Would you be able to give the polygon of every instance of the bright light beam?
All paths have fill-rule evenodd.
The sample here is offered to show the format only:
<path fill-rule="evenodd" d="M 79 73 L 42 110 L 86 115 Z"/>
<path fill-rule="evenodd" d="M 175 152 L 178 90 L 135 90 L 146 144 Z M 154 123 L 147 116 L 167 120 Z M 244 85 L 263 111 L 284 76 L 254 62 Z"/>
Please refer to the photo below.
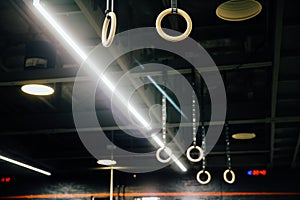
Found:
<path fill-rule="evenodd" d="M 4 156 L 0 155 L 0 159 L 2 159 L 3 160 L 14 164 L 28 169 L 41 173 L 48 176 L 51 176 L 51 173 L 40 169 L 29 165 L 23 163 L 9 158 Z"/>
<path fill-rule="evenodd" d="M 153 133 L 152 138 L 160 147 L 164 147 L 164 143 L 158 138 L 156 134 L 154 134 Z"/>
<path fill-rule="evenodd" d="M 182 171 L 185 172 L 187 171 L 187 169 L 178 159 L 173 153 L 171 156 L 171 158 Z"/>
<path fill-rule="evenodd" d="M 171 98 L 155 81 L 151 76 L 147 75 L 146 77 L 150 80 L 152 84 L 156 87 L 161 94 L 166 97 L 166 98 L 173 106 L 183 117 L 185 117 L 186 120 L 187 118 L 186 116 L 179 107 Z M 135 63 L 136 61 L 138 65 L 143 69 L 144 69 L 144 67 L 139 61 L 135 59 Z"/>
<path fill-rule="evenodd" d="M 147 77 L 152 83 L 159 91 L 162 95 L 166 97 L 166 98 L 173 106 L 181 115 L 187 119 L 186 115 L 185 115 L 182 111 L 171 98 L 159 85 L 155 82 L 151 76 L 147 75 Z"/>
<path fill-rule="evenodd" d="M 34 0 L 33 3 L 34 6 L 50 24 L 58 33 L 69 45 L 80 57 L 84 62 L 88 57 L 80 48 L 71 38 L 58 24 L 44 8 L 40 3 L 40 0 Z M 135 117 L 138 120 L 149 130 L 151 128 L 149 124 L 138 112 L 135 108 L 124 99 L 120 93 L 116 93 L 115 88 L 115 87 L 104 75 L 104 74 L 99 73 L 97 69 L 93 64 L 92 66 L 93 70 L 98 74 L 101 79 L 109 89 L 117 95 L 121 101 Z M 178 166 L 182 171 L 187 171 L 186 169 L 178 159 L 173 155 L 172 159 Z M 155 141 L 159 144 L 159 139 Z"/>
<path fill-rule="evenodd" d="M 88 57 L 87 56 L 79 47 L 70 37 L 58 24 L 44 8 L 40 3 L 40 0 L 34 0 L 33 3 L 33 4 L 37 9 L 43 16 L 51 25 L 64 39 L 78 55 L 84 60 Z"/>
<path fill-rule="evenodd" d="M 40 3 L 40 0 L 34 0 L 33 3 L 35 7 L 43 16 L 50 24 L 69 45 L 80 57 L 84 62 L 88 57 L 80 48 L 71 38 L 59 25 L 54 19 L 45 9 Z M 126 102 L 120 93 L 117 93 L 117 95 L 124 105 L 127 106 L 129 111 L 134 115 L 137 120 L 141 122 L 149 131 L 150 127 L 150 124 L 140 115 L 136 109 Z M 104 75 L 99 72 L 98 71 L 96 66 L 89 62 L 89 66 L 98 74 L 101 79 L 105 84 L 111 91 L 116 93 L 114 84 L 109 80 Z"/>

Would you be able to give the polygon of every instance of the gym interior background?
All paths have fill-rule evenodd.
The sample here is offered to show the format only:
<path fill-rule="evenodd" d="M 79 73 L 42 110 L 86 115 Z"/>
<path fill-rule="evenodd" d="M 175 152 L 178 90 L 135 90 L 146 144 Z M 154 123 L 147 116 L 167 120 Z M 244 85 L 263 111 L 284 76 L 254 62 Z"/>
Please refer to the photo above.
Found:
<path fill-rule="evenodd" d="M 235 171 L 235 183 L 229 184 L 223 180 L 223 173 L 228 167 L 228 150 L 225 127 L 214 149 L 206 156 L 206 168 L 211 174 L 212 180 L 207 184 L 200 184 L 195 176 L 202 168 L 202 161 L 195 163 L 191 162 L 183 155 L 181 159 L 189 169 L 184 173 L 173 163 L 157 171 L 145 173 L 127 173 L 117 169 L 118 162 L 114 171 L 113 194 L 115 200 L 147 200 L 224 199 L 299 199 L 300 161 L 300 43 L 298 38 L 300 34 L 300 23 L 299 2 L 290 0 L 258 0 L 262 7 L 261 12 L 250 19 L 238 21 L 223 20 L 216 15 L 216 10 L 225 0 L 177 0 L 177 7 L 188 13 L 192 21 L 192 30 L 189 36 L 200 44 L 209 54 L 218 68 L 223 79 L 226 92 L 227 102 L 226 123 L 229 129 L 231 167 Z M 96 158 L 85 148 L 78 135 L 72 115 L 72 95 L 75 78 L 80 67 L 80 61 L 72 52 L 66 43 L 35 9 L 31 0 L 8 0 L 0 2 L 0 47 L 1 51 L 0 70 L 0 89 L 1 93 L 0 116 L 1 120 L 0 133 L 0 155 L 51 172 L 51 176 L 47 176 L 0 159 L 0 199 L 110 199 L 110 168 L 97 164 Z M 88 52 L 101 43 L 102 25 L 105 18 L 106 0 L 43 0 L 43 5 L 80 46 L 84 52 Z M 194 80 L 196 94 L 201 106 L 201 115 L 199 120 L 207 130 L 210 121 L 211 111 L 210 94 L 202 78 L 194 71 L 189 63 L 169 52 L 151 48 L 130 52 L 112 64 L 111 68 L 116 72 L 123 72 L 136 66 L 140 63 L 160 63 L 171 67 L 184 75 L 190 83 Z M 155 27 L 155 21 L 160 12 L 170 7 L 170 0 L 114 0 L 114 9 L 117 19 L 116 34 L 136 28 L 147 27 Z M 154 147 L 145 139 L 129 136 L 120 129 L 115 122 L 105 96 L 99 93 L 95 97 L 97 116 L 106 135 L 117 146 L 132 152 L 141 153 L 153 151 Z M 32 96 L 21 91 L 21 86 L 31 83 L 51 84 L 55 92 L 49 96 Z M 162 23 L 163 27 L 183 32 L 187 28 L 183 18 L 175 14 L 166 16 Z M 139 88 L 143 94 L 153 102 L 160 103 L 162 94 L 153 86 Z M 168 128 L 175 131 L 180 120 L 176 111 L 167 103 Z M 231 136 L 237 133 L 255 133 L 255 138 L 245 140 L 235 139 Z M 249 0 L 237 0 L 230 2 L 246 6 Z M 201 146 L 201 125 L 197 134 L 197 144 Z M 86 77 L 80 77 L 83 85 L 90 80 Z M 168 74 L 167 78 L 174 81 L 172 74 Z M 91 132 L 98 127 L 87 127 Z M 160 71 L 156 75 L 166 78 Z M 216 122 L 214 126 L 222 126 Z"/>

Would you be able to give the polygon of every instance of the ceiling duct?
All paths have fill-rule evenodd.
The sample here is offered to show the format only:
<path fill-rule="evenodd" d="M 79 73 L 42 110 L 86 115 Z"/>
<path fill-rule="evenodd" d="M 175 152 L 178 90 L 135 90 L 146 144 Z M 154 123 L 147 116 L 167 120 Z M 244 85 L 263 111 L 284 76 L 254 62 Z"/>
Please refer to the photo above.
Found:
<path fill-rule="evenodd" d="M 224 20 L 231 21 L 243 21 L 252 18 L 256 16 L 260 13 L 262 9 L 262 5 L 257 1 L 253 0 L 229 0 L 219 5 L 216 10 L 216 15 L 220 18 Z"/>

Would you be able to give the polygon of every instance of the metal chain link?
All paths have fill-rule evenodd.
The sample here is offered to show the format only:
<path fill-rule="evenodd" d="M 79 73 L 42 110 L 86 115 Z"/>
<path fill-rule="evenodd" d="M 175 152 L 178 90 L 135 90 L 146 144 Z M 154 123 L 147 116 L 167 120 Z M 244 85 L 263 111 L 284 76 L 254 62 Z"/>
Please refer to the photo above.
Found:
<path fill-rule="evenodd" d="M 226 164 L 229 170 L 230 169 L 231 171 L 231 159 L 230 152 L 231 154 L 230 149 L 230 143 L 229 132 L 229 128 L 227 124 L 225 126 L 225 136 L 226 148 L 226 152 L 227 162 Z"/>
<path fill-rule="evenodd" d="M 162 99 L 162 137 L 164 145 L 166 144 L 166 119 L 167 121 L 166 117 L 167 118 L 166 114 L 167 116 L 166 111 L 166 98 L 163 94 Z"/>
<path fill-rule="evenodd" d="M 195 94 L 193 94 L 192 97 L 192 127 L 193 131 L 192 129 L 193 137 L 193 146 L 195 147 L 197 144 L 197 134 L 196 119 L 196 110 L 195 101 L 196 103 L 195 98 Z"/>
<path fill-rule="evenodd" d="M 206 165 L 207 164 L 206 159 L 206 154 L 205 156 L 206 150 L 206 139 L 205 132 L 205 128 L 203 125 L 201 129 L 202 133 L 202 149 L 204 153 L 204 155 L 202 159 L 202 167 L 203 171 L 205 171 Z"/>

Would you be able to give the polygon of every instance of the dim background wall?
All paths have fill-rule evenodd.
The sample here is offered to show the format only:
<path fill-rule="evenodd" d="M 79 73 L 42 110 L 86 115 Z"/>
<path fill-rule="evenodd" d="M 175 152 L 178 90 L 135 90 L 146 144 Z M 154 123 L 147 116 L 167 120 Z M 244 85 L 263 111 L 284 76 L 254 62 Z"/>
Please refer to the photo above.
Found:
<path fill-rule="evenodd" d="M 245 199 L 284 200 L 291 199 L 296 200 L 300 200 L 300 190 L 299 183 L 300 177 L 299 172 L 284 169 L 269 171 L 267 176 L 256 177 L 247 175 L 247 169 L 242 169 L 236 170 L 236 180 L 234 184 L 228 184 L 224 182 L 222 177 L 223 169 L 211 169 L 212 181 L 206 185 L 201 185 L 197 182 L 195 177 L 197 172 L 191 170 L 187 173 L 175 173 L 171 171 L 161 171 L 136 175 L 117 171 L 115 171 L 114 186 L 115 199 L 122 200 L 132 200 L 136 197 L 134 193 L 142 196 L 146 193 L 153 193 L 153 195 L 160 196 L 160 200 L 180 200 L 209 199 L 222 200 L 237 199 L 241 200 Z M 61 199 L 90 199 L 93 194 L 109 194 L 109 170 L 101 170 L 83 174 L 76 174 L 65 176 L 63 174 L 50 176 L 51 177 L 37 175 L 29 176 L 19 176 L 1 174 L 1 177 L 9 176 L 12 180 L 8 183 L 1 183 L 0 192 L 0 196 L 5 199 L 9 196 L 18 196 L 19 199 L 26 198 L 37 199 L 48 199 L 33 195 L 48 194 L 86 194 L 86 197 L 70 197 Z M 295 192 L 299 194 L 290 195 L 286 192 Z M 195 195 L 197 192 L 204 192 L 203 195 Z M 215 194 L 212 192 L 220 192 Z M 58 195 L 56 199 L 59 199 Z"/>

